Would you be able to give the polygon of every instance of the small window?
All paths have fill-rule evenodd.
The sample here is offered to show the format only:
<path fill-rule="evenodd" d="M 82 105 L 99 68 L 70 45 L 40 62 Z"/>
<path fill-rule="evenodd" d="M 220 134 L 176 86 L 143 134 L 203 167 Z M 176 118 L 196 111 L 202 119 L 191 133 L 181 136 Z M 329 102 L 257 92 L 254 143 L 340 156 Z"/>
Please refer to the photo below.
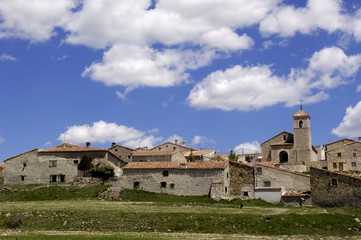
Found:
<path fill-rule="evenodd" d="M 333 163 L 333 168 L 337 168 L 337 163 Z"/>
<path fill-rule="evenodd" d="M 170 189 L 175 189 L 175 184 L 173 183 L 170 184 Z"/>
<path fill-rule="evenodd" d="M 283 135 L 283 139 L 285 142 L 287 138 L 286 135 Z"/>
<path fill-rule="evenodd" d="M 158 147 L 158 150 L 161 150 L 161 147 Z"/>
<path fill-rule="evenodd" d="M 260 175 L 262 174 L 262 168 L 261 167 L 257 167 L 256 170 L 257 174 Z"/>
<path fill-rule="evenodd" d="M 166 182 L 161 182 L 161 188 L 166 188 L 166 184 L 167 186 Z"/>
<path fill-rule="evenodd" d="M 338 180 L 336 179 L 331 179 L 331 186 L 337 186 L 338 184 Z"/>
<path fill-rule="evenodd" d="M 131 157 L 131 155 L 128 155 L 128 159 L 132 158 Z"/>
<path fill-rule="evenodd" d="M 23 164 L 24 169 L 27 165 L 26 163 L 23 163 Z"/>
<path fill-rule="evenodd" d="M 163 171 L 163 175 L 164 177 L 168 177 L 169 176 L 169 172 L 167 171 Z"/>
<path fill-rule="evenodd" d="M 355 162 L 351 162 L 351 166 L 354 167 L 358 166 L 357 165 L 357 163 Z"/>
<path fill-rule="evenodd" d="M 73 161 L 74 165 L 78 165 L 79 161 L 80 160 L 75 160 Z"/>
<path fill-rule="evenodd" d="M 229 175 L 228 171 L 226 175 L 227 179 L 229 178 Z"/>
<path fill-rule="evenodd" d="M 65 182 L 65 175 L 59 175 L 60 181 L 61 182 Z"/>
<path fill-rule="evenodd" d="M 341 157 L 341 153 L 339 151 L 337 154 L 337 157 Z"/>
<path fill-rule="evenodd" d="M 241 173 L 239 173 L 239 177 L 242 178 L 243 178 L 243 174 Z"/>
<path fill-rule="evenodd" d="M 228 188 L 226 186 L 225 188 L 225 192 L 227 195 L 228 191 Z"/>
<path fill-rule="evenodd" d="M 176 147 L 173 147 L 173 150 L 176 150 Z"/>
<path fill-rule="evenodd" d="M 50 182 L 57 182 L 57 175 L 50 175 Z"/>
<path fill-rule="evenodd" d="M 133 189 L 139 189 L 140 187 L 140 182 L 133 182 Z"/>
<path fill-rule="evenodd" d="M 115 152 L 119 151 L 117 150 L 119 149 L 114 149 Z"/>
<path fill-rule="evenodd" d="M 49 163 L 49 167 L 56 167 L 57 165 L 57 160 L 50 160 Z"/>
<path fill-rule="evenodd" d="M 271 181 L 264 181 L 264 187 L 271 187 Z"/>
<path fill-rule="evenodd" d="M 249 194 L 246 190 L 244 193 L 243 191 L 243 196 L 248 197 L 249 195 Z"/>
<path fill-rule="evenodd" d="M 357 157 L 357 153 L 355 152 L 353 152 L 353 157 Z"/>
<path fill-rule="evenodd" d="M 301 119 L 299 122 L 299 128 L 303 128 L 303 121 Z"/>
<path fill-rule="evenodd" d="M 21 181 L 25 181 L 25 176 L 22 175 L 21 177 Z"/>

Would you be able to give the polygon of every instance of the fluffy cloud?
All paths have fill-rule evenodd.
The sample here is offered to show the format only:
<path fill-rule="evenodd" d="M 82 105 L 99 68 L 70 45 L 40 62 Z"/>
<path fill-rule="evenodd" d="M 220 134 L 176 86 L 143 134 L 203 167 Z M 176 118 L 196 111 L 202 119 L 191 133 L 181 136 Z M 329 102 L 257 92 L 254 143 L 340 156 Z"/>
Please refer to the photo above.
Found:
<path fill-rule="evenodd" d="M 290 73 L 287 77 L 275 76 L 269 66 L 264 65 L 249 67 L 245 67 L 238 65 L 223 71 L 217 71 L 210 74 L 193 88 L 190 93 L 188 99 L 189 104 L 198 109 L 208 109 L 215 108 L 225 110 L 239 110 L 243 111 L 256 110 L 279 103 L 283 103 L 287 106 L 297 105 L 302 97 L 306 103 L 317 102 L 328 98 L 328 94 L 324 91 L 350 82 L 350 78 L 357 72 L 361 65 L 361 55 L 348 56 L 339 48 L 333 47 L 324 49 L 313 54 L 306 69 L 291 69 Z M 328 59 L 332 59 L 331 63 Z"/>
<path fill-rule="evenodd" d="M 11 55 L 5 54 L 7 53 L 2 53 L 0 56 L 0 61 L 16 61 L 17 59 Z"/>
<path fill-rule="evenodd" d="M 4 139 L 1 135 L 0 138 L 0 144 L 4 142 L 5 142 L 5 137 Z"/>
<path fill-rule="evenodd" d="M 173 135 L 167 138 L 166 141 L 167 142 L 175 142 L 175 140 L 178 140 L 178 143 L 180 143 L 184 141 L 185 142 L 184 138 L 183 137 L 176 134 L 173 134 Z"/>
<path fill-rule="evenodd" d="M 82 125 L 69 127 L 66 132 L 61 134 L 58 138 L 59 141 L 63 141 L 65 138 L 65 141 L 77 144 L 83 143 L 88 141 L 91 142 L 105 143 L 108 142 L 116 142 L 121 143 L 127 146 L 132 147 L 146 146 L 151 147 L 157 142 L 161 140 L 161 138 L 157 138 L 151 135 L 146 136 L 144 132 L 135 129 L 131 127 L 127 127 L 122 125 L 118 125 L 115 123 L 108 123 L 104 121 L 100 121 L 98 122 L 94 122 L 91 126 L 86 124 Z"/>
<path fill-rule="evenodd" d="M 354 107 L 350 106 L 346 109 L 346 113 L 344 117 L 343 116 L 343 120 L 339 125 L 339 126 L 333 129 L 332 128 L 332 133 L 340 137 L 352 137 L 350 138 L 356 137 L 360 137 L 361 135 L 361 101 L 354 106 Z"/>
<path fill-rule="evenodd" d="M 235 147 L 234 152 L 237 154 L 243 154 L 260 153 L 261 151 L 261 147 L 258 141 L 252 141 L 254 142 L 250 142 L 242 143 L 240 144 Z"/>
<path fill-rule="evenodd" d="M 281 5 L 260 22 L 260 32 L 266 35 L 273 34 L 279 34 L 284 37 L 292 36 L 297 32 L 304 34 L 309 34 L 317 29 L 323 29 L 331 33 L 339 30 L 344 31 L 347 33 L 351 33 L 352 29 L 350 29 L 354 24 L 353 19 L 348 15 L 343 14 L 342 1 L 338 0 L 308 0 L 306 8 L 296 8 L 293 6 L 285 5 Z"/>
<path fill-rule="evenodd" d="M 0 6 L 0 30 L 0 38 L 8 38 L 12 37 L 30 40 L 34 42 L 49 40 L 48 39 L 55 34 L 54 27 L 62 25 L 65 20 L 71 13 L 71 9 L 76 6 L 73 0 L 59 0 L 55 1 L 41 0 L 34 1 L 20 0 L 2 0 Z"/>
<path fill-rule="evenodd" d="M 195 146 L 198 145 L 198 146 L 207 144 L 212 143 L 210 144 L 215 144 L 215 141 L 204 136 L 201 136 L 197 135 L 192 139 L 192 143 L 191 144 Z"/>

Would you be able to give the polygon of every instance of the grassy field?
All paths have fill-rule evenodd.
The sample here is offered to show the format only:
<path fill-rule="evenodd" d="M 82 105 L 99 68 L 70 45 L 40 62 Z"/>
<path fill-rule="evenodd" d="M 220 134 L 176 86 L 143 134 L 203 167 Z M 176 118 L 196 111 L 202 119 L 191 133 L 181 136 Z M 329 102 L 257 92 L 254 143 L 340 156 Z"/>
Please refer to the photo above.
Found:
<path fill-rule="evenodd" d="M 266 238 L 271 239 L 313 239 L 356 239 L 361 238 L 361 225 L 355 221 L 355 217 L 361 219 L 361 209 L 341 208 L 283 207 L 258 200 L 242 202 L 244 207 L 240 208 L 240 200 L 228 201 L 224 200 L 218 202 L 210 200 L 206 197 L 192 197 L 172 196 L 164 194 L 156 194 L 139 191 L 127 190 L 120 193 L 121 200 L 104 200 L 96 197 L 107 188 L 102 185 L 95 185 L 85 186 L 76 191 L 77 187 L 60 185 L 51 187 L 37 186 L 22 186 L 0 194 L 0 239 L 7 239 L 262 239 Z M 21 195 L 27 195 L 28 201 Z M 83 191 L 82 195 L 77 193 Z"/>

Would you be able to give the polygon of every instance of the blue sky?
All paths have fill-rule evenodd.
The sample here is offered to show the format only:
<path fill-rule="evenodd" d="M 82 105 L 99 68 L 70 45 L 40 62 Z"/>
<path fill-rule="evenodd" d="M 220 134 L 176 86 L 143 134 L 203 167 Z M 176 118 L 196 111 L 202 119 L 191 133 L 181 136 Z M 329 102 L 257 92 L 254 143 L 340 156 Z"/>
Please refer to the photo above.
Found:
<path fill-rule="evenodd" d="M 41 0 L 37 1 L 15 0 L 0 0 L 0 161 L 34 148 L 49 148 L 60 144 L 64 141 L 82 145 L 89 140 L 93 146 L 108 148 L 112 142 L 134 148 L 141 146 L 151 147 L 166 141 L 180 140 L 195 148 L 214 149 L 221 153 L 229 153 L 230 148 L 239 153 L 256 151 L 264 141 L 283 131 L 293 132 L 292 115 L 299 110 L 300 99 L 303 99 L 303 108 L 311 117 L 312 140 L 315 146 L 346 137 L 355 139 L 361 135 L 361 3 L 357 1 L 325 0 L 293 1 L 269 0 L 198 1 L 96 0 Z"/>

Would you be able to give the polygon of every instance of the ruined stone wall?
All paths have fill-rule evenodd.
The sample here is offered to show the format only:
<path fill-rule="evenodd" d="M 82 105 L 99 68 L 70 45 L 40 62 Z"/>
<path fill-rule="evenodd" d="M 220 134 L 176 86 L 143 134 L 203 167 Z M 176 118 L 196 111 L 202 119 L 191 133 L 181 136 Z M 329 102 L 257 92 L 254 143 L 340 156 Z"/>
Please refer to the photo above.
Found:
<path fill-rule="evenodd" d="M 254 177 L 253 173 L 254 169 L 253 167 L 247 166 L 239 163 L 231 162 L 230 160 L 229 164 L 230 180 L 229 187 L 230 185 L 230 195 L 234 196 L 238 196 L 245 199 L 253 199 L 254 197 Z"/>
<path fill-rule="evenodd" d="M 332 207 L 351 206 L 354 200 L 357 205 L 361 206 L 361 178 L 352 177 L 347 175 L 333 172 L 326 170 L 315 168 L 310 169 L 311 194 L 311 198 L 314 205 L 325 207 Z"/>
<path fill-rule="evenodd" d="M 191 169 L 141 169 L 137 170 L 131 169 L 123 169 L 123 174 L 120 180 L 120 186 L 126 188 L 131 189 L 136 188 L 152 192 L 173 194 L 176 195 L 209 195 L 211 189 L 212 183 L 216 183 L 221 182 L 223 186 L 223 194 L 227 194 L 225 188 L 230 189 L 225 180 L 227 177 L 227 169 L 218 169 L 214 170 L 200 169 L 195 170 Z M 164 175 L 164 171 L 168 172 L 167 176 Z"/>

